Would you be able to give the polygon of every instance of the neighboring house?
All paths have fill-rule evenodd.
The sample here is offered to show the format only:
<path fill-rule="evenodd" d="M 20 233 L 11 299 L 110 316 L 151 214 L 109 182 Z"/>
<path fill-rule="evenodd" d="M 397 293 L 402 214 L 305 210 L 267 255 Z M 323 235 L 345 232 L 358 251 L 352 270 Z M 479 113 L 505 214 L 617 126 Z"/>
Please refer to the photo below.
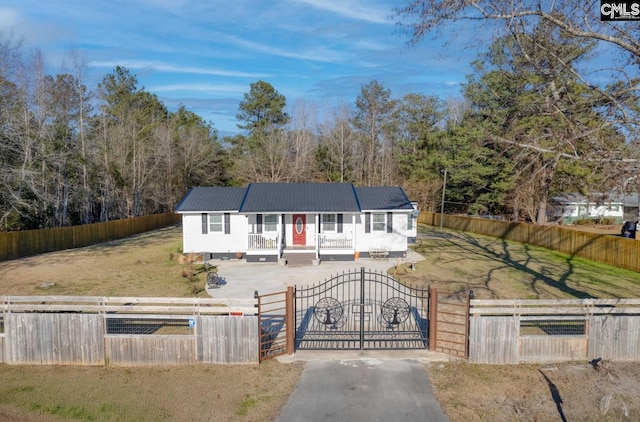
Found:
<path fill-rule="evenodd" d="M 624 220 L 634 220 L 639 217 L 640 201 L 640 196 L 636 193 L 630 193 L 623 196 L 624 214 Z"/>
<path fill-rule="evenodd" d="M 583 219 L 608 218 L 613 219 L 615 224 L 622 224 L 624 217 L 623 201 L 610 199 L 594 200 L 579 194 L 565 194 L 551 199 L 550 204 L 550 208 L 547 213 L 548 217 L 551 221 L 560 222 L 564 224 L 573 224 L 575 221 Z"/>
<path fill-rule="evenodd" d="M 190 190 L 175 211 L 183 216 L 183 253 L 204 253 L 206 258 L 228 259 L 243 256 L 250 262 L 283 262 L 300 258 L 309 262 L 313 260 L 353 260 L 359 257 L 377 256 L 405 257 L 409 238 L 415 240 L 417 211 L 400 187 L 357 187 L 349 183 L 253 183 L 246 187 L 196 187 Z"/>

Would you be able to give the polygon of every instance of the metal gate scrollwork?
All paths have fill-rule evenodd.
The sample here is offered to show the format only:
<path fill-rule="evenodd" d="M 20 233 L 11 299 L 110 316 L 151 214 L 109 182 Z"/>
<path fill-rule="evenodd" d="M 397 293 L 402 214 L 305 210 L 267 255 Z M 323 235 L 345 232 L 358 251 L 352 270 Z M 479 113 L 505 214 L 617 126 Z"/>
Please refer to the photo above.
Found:
<path fill-rule="evenodd" d="M 326 297 L 319 300 L 316 303 L 314 307 L 314 316 L 317 321 L 326 326 L 336 326 L 343 319 L 343 308 L 341 304 L 337 299 L 330 297 Z"/>
<path fill-rule="evenodd" d="M 400 324 L 406 321 L 409 316 L 410 310 L 409 304 L 403 299 L 398 297 L 392 297 L 385 302 L 382 307 L 381 315 L 384 321 L 392 326 Z"/>
<path fill-rule="evenodd" d="M 296 288 L 295 299 L 295 337 L 296 349 L 427 349 L 428 342 L 429 293 L 427 289 L 418 289 L 405 286 L 385 273 L 362 269 L 339 274 L 322 283 L 304 288 Z"/>

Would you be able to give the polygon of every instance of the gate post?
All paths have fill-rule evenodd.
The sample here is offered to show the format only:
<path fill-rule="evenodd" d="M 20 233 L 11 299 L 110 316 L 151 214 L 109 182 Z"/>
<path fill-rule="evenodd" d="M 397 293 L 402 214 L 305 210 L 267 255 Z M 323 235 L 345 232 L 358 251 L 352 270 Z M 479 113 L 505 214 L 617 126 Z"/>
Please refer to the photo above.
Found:
<path fill-rule="evenodd" d="M 286 353 L 290 355 L 294 354 L 295 350 L 295 332 L 296 332 L 294 311 L 295 297 L 295 287 L 290 286 L 287 288 L 286 295 L 285 305 L 286 309 L 285 315 L 286 323 L 285 321 L 286 329 Z"/>
<path fill-rule="evenodd" d="M 429 290 L 429 349 L 431 351 L 435 351 L 437 344 L 437 312 L 438 296 L 437 289 L 430 286 Z"/>
<path fill-rule="evenodd" d="M 364 292 L 365 284 L 365 267 L 361 267 L 360 282 L 360 329 L 360 333 L 359 337 L 360 341 L 360 350 L 364 350 L 364 328 L 365 324 L 364 320 L 365 310 L 365 290 Z"/>

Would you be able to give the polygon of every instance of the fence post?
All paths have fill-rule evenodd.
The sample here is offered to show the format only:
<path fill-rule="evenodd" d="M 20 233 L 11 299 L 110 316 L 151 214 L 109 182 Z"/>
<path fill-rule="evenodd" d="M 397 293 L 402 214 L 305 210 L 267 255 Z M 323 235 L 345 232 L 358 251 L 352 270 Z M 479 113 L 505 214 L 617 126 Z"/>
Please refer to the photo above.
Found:
<path fill-rule="evenodd" d="M 359 327 L 359 332 L 360 350 L 364 350 L 364 329 L 365 323 L 364 325 L 365 305 L 365 267 L 361 267 L 360 278 L 360 291 L 359 312 L 360 316 Z"/>
<path fill-rule="evenodd" d="M 437 334 L 437 302 L 438 304 L 437 296 L 438 298 L 437 288 L 431 287 L 430 285 L 429 290 L 429 351 L 435 351 L 437 344 L 436 338 Z"/>
<path fill-rule="evenodd" d="M 470 316 L 471 302 L 474 298 L 474 294 L 473 290 L 469 290 L 467 297 L 467 310 L 466 314 L 465 335 L 465 358 L 468 359 L 470 354 Z"/>
<path fill-rule="evenodd" d="M 286 353 L 290 355 L 294 354 L 295 350 L 295 334 L 296 330 L 294 312 L 295 314 L 295 287 L 289 286 L 286 292 L 286 317 Z"/>

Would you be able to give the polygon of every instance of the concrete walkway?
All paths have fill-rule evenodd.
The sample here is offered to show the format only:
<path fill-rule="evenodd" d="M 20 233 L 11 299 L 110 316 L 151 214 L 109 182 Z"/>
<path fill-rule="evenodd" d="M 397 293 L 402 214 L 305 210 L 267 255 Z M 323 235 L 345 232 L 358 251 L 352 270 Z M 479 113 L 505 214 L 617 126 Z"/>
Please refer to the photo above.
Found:
<path fill-rule="evenodd" d="M 383 360 L 369 358 L 356 360 L 342 360 L 308 361 L 305 365 L 301 378 L 287 404 L 279 415 L 279 422 L 362 421 L 386 421 L 403 422 L 426 421 L 443 422 L 448 421 L 434 396 L 430 382 L 421 363 L 413 360 Z"/>

